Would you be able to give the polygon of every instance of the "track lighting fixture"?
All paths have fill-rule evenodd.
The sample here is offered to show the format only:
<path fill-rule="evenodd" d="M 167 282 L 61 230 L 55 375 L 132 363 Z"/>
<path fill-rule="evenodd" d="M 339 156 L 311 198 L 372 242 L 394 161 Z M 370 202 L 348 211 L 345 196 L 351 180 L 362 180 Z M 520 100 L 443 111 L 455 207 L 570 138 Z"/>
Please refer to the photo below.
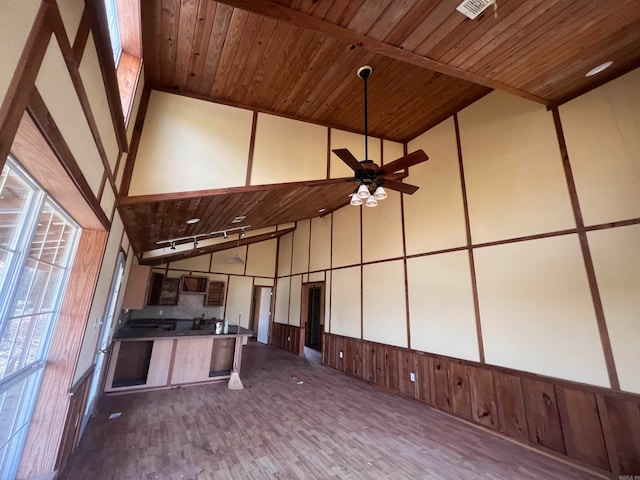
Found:
<path fill-rule="evenodd" d="M 155 242 L 158 245 L 168 245 L 171 250 L 176 250 L 176 246 L 192 242 L 194 243 L 193 248 L 197 248 L 199 240 L 219 236 L 223 236 L 225 240 L 229 238 L 229 233 L 235 232 L 239 232 L 239 238 L 245 238 L 247 228 L 248 229 L 252 227 L 249 225 L 218 231 L 211 232 L 183 237 L 169 239 Z"/>
<path fill-rule="evenodd" d="M 227 231 L 224 231 L 223 233 L 224 239 L 228 239 L 228 235 Z"/>

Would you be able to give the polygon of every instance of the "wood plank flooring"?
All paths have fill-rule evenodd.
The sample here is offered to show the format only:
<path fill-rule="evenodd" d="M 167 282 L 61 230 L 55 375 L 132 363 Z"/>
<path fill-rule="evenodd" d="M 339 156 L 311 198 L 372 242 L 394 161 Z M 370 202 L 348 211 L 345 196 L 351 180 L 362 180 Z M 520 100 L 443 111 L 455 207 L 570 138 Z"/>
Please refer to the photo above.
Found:
<path fill-rule="evenodd" d="M 412 400 L 402 398 L 286 352 L 253 342 L 244 348 L 242 375 L 245 391 L 229 391 L 224 384 L 212 384 L 104 398 L 98 413 L 90 422 L 78 449 L 70 459 L 61 477 L 66 480 L 185 479 L 422 479 L 585 479 L 600 478 L 470 426 Z M 107 420 L 114 411 L 123 413 L 118 419 Z"/>

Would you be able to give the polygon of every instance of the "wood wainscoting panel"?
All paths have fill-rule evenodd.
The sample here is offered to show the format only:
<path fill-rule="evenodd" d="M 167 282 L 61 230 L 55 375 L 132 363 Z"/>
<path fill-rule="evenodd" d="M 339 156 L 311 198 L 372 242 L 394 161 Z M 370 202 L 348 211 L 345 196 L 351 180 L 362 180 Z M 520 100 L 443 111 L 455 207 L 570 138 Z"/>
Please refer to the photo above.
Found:
<path fill-rule="evenodd" d="M 449 362 L 440 358 L 434 357 L 432 359 L 433 385 L 434 390 L 433 395 L 434 401 L 434 405 L 446 411 L 451 411 L 451 403 L 450 384 L 448 379 L 449 373 Z"/>
<path fill-rule="evenodd" d="M 522 390 L 521 379 L 516 376 L 498 372 L 494 372 L 494 378 L 496 390 L 499 423 L 500 427 L 500 431 L 514 437 L 527 440 L 529 436 L 525 407 L 524 398 Z"/>
<path fill-rule="evenodd" d="M 613 441 L 613 449 L 615 457 L 615 461 L 619 466 L 619 474 L 626 475 L 632 475 L 640 472 L 640 427 L 640 401 L 632 401 L 609 397 L 604 397 L 604 404 L 609 422 L 610 434 Z"/>
<path fill-rule="evenodd" d="M 326 352 L 322 363 L 383 388 L 453 414 L 475 424 L 506 435 L 539 451 L 565 459 L 600 474 L 633 475 L 640 471 L 640 396 L 633 394 L 471 361 L 325 333 Z M 410 381 L 411 373 L 415 373 L 415 382 Z M 339 351 L 344 352 L 344 359 L 339 358 Z"/>
<path fill-rule="evenodd" d="M 425 355 L 416 355 L 416 363 L 417 393 L 416 398 L 421 401 L 431 405 L 434 403 L 433 394 L 433 388 L 432 381 L 433 377 L 431 367 L 431 360 L 429 356 Z"/>
<path fill-rule="evenodd" d="M 529 438 L 532 443 L 540 445 L 563 454 L 566 454 L 555 391 L 553 384 L 526 378 L 522 380 L 522 384 L 529 429 Z"/>
<path fill-rule="evenodd" d="M 481 424 L 496 430 L 499 430 L 499 419 L 497 411 L 497 402 L 493 377 L 491 370 L 481 368 L 469 367 L 469 376 L 471 388 L 472 406 L 472 413 L 474 421 Z"/>
<path fill-rule="evenodd" d="M 451 397 L 451 404 L 452 412 L 458 415 L 468 418 L 472 418 L 472 408 L 470 390 L 468 367 L 463 364 L 452 362 L 450 365 L 449 377 Z"/>
<path fill-rule="evenodd" d="M 364 342 L 362 346 L 362 378 L 366 381 L 373 383 L 375 383 L 376 375 L 376 347 L 372 344 L 368 342 Z"/>
<path fill-rule="evenodd" d="M 604 436 L 595 396 L 593 393 L 561 386 L 556 388 L 556 392 L 566 450 L 568 456 L 585 462 L 606 470 L 610 468 L 604 441 Z"/>
<path fill-rule="evenodd" d="M 398 350 L 398 368 L 399 390 L 401 394 L 413 398 L 416 396 L 416 382 L 411 380 L 411 374 L 415 374 L 415 368 L 414 355 L 412 352 L 405 350 Z"/>

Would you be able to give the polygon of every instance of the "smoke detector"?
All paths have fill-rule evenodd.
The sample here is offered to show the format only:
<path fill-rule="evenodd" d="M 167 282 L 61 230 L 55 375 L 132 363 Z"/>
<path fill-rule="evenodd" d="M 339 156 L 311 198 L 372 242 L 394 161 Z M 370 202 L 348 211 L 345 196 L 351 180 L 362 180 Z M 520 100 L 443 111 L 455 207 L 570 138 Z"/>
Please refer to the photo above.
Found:
<path fill-rule="evenodd" d="M 466 16 L 470 19 L 474 19 L 478 16 L 491 5 L 495 5 L 495 0 L 465 0 L 457 6 L 456 10 L 460 12 Z"/>

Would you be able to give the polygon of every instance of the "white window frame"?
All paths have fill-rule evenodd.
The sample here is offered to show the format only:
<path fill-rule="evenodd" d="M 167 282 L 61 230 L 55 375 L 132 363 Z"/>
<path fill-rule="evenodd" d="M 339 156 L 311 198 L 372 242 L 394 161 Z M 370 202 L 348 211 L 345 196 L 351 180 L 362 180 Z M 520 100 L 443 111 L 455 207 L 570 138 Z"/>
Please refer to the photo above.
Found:
<path fill-rule="evenodd" d="M 24 366 L 0 380 L 0 420 L 6 392 L 21 382 L 25 382 L 17 408 L 18 414 L 11 426 L 11 432 L 4 444 L 0 445 L 0 478 L 14 478 L 18 468 L 32 415 L 35 407 L 46 362 L 62 304 L 81 233 L 80 227 L 69 216 L 20 166 L 12 157 L 8 157 L 5 166 L 22 179 L 32 190 L 31 198 L 25 208 L 26 212 L 18 228 L 19 232 L 15 244 L 15 253 L 8 263 L 6 276 L 0 285 L 0 323 L 0 339 L 7 326 L 19 285 L 19 280 L 29 257 L 29 252 L 36 230 L 37 224 L 45 204 L 52 206 L 56 214 L 61 216 L 76 229 L 69 239 L 69 251 L 64 265 L 60 266 L 64 271 L 56 292 L 51 317 L 42 336 L 38 355 L 34 362 Z"/>
<path fill-rule="evenodd" d="M 123 50 L 118 16 L 116 0 L 104 0 L 108 26 L 112 49 L 116 68 L 118 67 L 121 55 Z"/>

